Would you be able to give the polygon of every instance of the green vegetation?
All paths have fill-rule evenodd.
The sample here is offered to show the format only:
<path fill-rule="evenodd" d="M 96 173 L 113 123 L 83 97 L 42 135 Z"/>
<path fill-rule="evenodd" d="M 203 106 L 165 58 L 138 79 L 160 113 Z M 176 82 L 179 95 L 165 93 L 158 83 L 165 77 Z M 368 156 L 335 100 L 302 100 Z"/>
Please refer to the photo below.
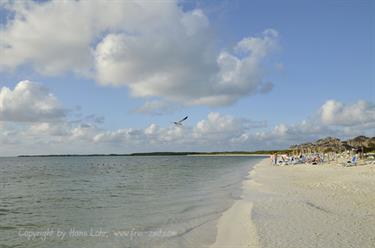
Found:
<path fill-rule="evenodd" d="M 359 136 L 349 140 L 345 141 L 341 141 L 337 138 L 331 137 L 320 139 L 315 142 L 311 143 L 306 143 L 298 145 L 294 145 L 289 148 L 291 149 L 273 150 L 243 151 L 231 151 L 209 152 L 147 152 L 141 153 L 119 154 L 72 154 L 50 155 L 21 155 L 18 157 L 64 157 L 87 156 L 176 156 L 199 155 L 264 155 L 276 153 L 281 154 L 290 154 L 297 150 L 302 151 L 309 151 L 332 152 L 340 152 L 355 149 L 361 148 L 366 153 L 371 153 L 375 152 L 375 137 L 370 138 L 365 136 Z"/>
<path fill-rule="evenodd" d="M 291 150 L 261 150 L 257 151 L 234 151 L 212 152 L 152 152 L 142 153 L 120 154 L 63 154 L 41 155 L 20 155 L 17 157 L 70 157 L 91 156 L 89 157 L 98 156 L 176 156 L 199 155 L 265 155 L 275 153 L 280 153 L 278 154 L 284 153 L 290 153 L 293 151 Z"/>
<path fill-rule="evenodd" d="M 182 156 L 191 155 L 200 154 L 196 152 L 150 152 L 148 153 L 133 153 L 128 155 L 131 156 Z"/>
<path fill-rule="evenodd" d="M 90 156 L 88 157 L 105 156 L 129 156 L 129 154 L 51 154 L 49 155 L 20 155 L 17 157 L 85 157 Z"/>

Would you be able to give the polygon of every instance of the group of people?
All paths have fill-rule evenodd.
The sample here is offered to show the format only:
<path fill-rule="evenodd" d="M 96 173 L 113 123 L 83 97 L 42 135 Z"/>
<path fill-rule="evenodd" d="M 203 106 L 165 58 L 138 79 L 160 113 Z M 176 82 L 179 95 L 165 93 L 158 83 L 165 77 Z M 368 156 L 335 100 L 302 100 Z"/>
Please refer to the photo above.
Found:
<path fill-rule="evenodd" d="M 318 153 L 304 154 L 302 153 L 298 155 L 279 154 L 275 153 L 271 154 L 270 157 L 273 165 L 289 165 L 302 164 L 306 163 L 308 164 L 317 165 L 326 162 L 336 161 L 337 162 L 341 162 L 347 165 L 356 165 L 358 160 L 360 157 L 360 153 L 348 154 L 337 154 L 332 152 L 330 153 Z"/>
<path fill-rule="evenodd" d="M 305 155 L 305 154 L 294 155 L 282 154 L 280 155 L 276 153 L 270 155 L 270 157 L 273 165 L 292 165 L 301 163 L 318 164 L 323 163 L 325 160 L 325 155 L 323 154 L 317 153 Z"/>

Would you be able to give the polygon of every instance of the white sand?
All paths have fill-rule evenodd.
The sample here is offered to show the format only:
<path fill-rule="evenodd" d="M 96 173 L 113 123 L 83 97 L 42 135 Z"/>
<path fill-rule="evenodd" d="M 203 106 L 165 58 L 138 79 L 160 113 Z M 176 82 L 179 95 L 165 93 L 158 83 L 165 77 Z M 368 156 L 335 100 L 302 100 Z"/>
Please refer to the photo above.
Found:
<path fill-rule="evenodd" d="M 249 177 L 243 184 L 243 199 L 239 200 L 227 211 L 223 215 L 219 221 L 216 241 L 213 247 L 267 247 L 278 248 L 323 247 L 327 248 L 342 247 L 356 247 L 360 248 L 375 247 L 375 166 L 342 167 L 338 165 L 301 165 L 280 167 L 271 165 L 267 158 L 258 164 L 255 169 L 250 172 Z"/>
<path fill-rule="evenodd" d="M 240 200 L 235 202 L 231 208 L 223 214 L 219 221 L 218 226 L 218 231 L 216 241 L 212 247 L 216 248 L 223 247 L 258 247 L 255 227 L 251 221 L 251 215 L 252 203 L 244 200 Z"/>

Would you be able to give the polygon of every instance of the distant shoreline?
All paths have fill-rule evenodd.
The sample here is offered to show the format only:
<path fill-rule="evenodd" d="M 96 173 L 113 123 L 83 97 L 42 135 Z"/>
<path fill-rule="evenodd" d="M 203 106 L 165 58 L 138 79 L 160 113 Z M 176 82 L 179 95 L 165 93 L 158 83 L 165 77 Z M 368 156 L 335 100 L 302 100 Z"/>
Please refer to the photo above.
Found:
<path fill-rule="evenodd" d="M 142 153 L 120 154 L 58 154 L 42 155 L 44 154 L 38 155 L 19 155 L 16 157 L 97 157 L 120 156 L 268 156 L 276 151 L 257 151 L 253 152 L 237 151 L 231 151 L 229 152 L 158 152 Z"/>
<path fill-rule="evenodd" d="M 191 156 L 195 157 L 194 156 L 198 157 L 202 156 L 203 157 L 220 156 L 244 156 L 255 157 L 259 156 L 261 157 L 270 156 L 270 154 L 254 154 L 248 153 L 250 154 L 233 153 L 224 153 L 222 154 L 200 154 L 188 155 L 186 156 Z"/>

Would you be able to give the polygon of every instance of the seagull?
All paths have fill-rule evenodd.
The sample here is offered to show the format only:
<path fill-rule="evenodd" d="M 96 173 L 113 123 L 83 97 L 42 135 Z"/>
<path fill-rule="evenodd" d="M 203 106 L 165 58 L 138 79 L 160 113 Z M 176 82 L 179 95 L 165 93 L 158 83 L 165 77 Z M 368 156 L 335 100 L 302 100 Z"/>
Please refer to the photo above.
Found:
<path fill-rule="evenodd" d="M 179 121 L 175 122 L 172 122 L 177 126 L 183 126 L 182 122 L 186 120 L 187 118 L 188 120 L 188 116 L 185 117 Z"/>

